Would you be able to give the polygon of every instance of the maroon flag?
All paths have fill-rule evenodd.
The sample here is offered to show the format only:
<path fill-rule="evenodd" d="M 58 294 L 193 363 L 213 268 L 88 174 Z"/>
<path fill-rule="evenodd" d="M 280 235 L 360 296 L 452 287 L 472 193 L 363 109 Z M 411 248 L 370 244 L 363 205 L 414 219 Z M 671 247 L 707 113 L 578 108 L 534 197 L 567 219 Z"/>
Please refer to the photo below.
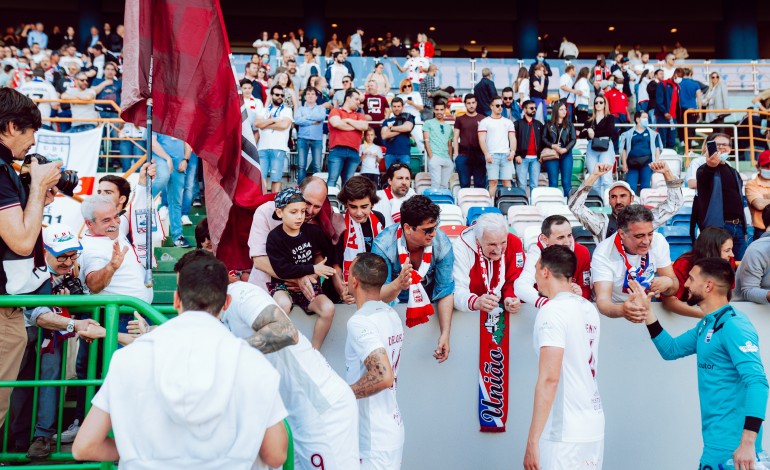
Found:
<path fill-rule="evenodd" d="M 224 229 L 233 203 L 246 206 L 262 193 L 261 173 L 250 129 L 244 130 L 241 105 L 229 56 L 230 48 L 218 0 L 126 0 L 123 84 L 121 117 L 126 121 L 142 126 L 146 125 L 146 103 L 152 86 L 153 112 L 153 131 L 176 137 L 188 143 L 204 163 L 207 191 L 207 208 L 211 238 L 216 246 Z"/>

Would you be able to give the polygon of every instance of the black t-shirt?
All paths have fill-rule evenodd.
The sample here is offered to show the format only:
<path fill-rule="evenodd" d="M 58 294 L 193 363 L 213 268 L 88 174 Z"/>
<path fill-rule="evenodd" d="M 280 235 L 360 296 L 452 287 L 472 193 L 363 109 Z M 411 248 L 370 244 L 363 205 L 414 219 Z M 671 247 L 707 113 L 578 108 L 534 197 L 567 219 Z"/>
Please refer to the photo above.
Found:
<path fill-rule="evenodd" d="M 275 228 L 268 235 L 266 242 L 266 250 L 272 267 L 279 279 L 294 279 L 313 274 L 314 256 L 320 254 L 328 258 L 326 263 L 330 265 L 334 262 L 334 255 L 330 241 L 319 226 L 312 224 L 303 224 L 297 236 L 291 236 L 285 232 L 282 225 Z"/>

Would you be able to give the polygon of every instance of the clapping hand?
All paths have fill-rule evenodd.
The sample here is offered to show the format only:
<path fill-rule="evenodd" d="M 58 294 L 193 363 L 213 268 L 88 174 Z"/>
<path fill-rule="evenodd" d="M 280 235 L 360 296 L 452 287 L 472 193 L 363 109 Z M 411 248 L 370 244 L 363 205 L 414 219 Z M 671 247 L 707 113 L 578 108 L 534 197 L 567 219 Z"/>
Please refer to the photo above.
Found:
<path fill-rule="evenodd" d="M 408 258 L 402 266 L 401 272 L 396 280 L 399 290 L 404 290 L 408 289 L 411 284 L 411 272 L 413 271 L 412 264 Z"/>

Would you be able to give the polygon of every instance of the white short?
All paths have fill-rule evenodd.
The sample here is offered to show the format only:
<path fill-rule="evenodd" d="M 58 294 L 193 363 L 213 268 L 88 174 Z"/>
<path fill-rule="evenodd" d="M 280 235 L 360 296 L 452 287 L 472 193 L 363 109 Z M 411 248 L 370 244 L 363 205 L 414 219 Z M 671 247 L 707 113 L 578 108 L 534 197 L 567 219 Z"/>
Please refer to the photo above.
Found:
<path fill-rule="evenodd" d="M 368 457 L 361 460 L 360 470 L 400 470 L 401 466 L 403 448 L 395 451 L 371 451 Z"/>
<path fill-rule="evenodd" d="M 583 442 L 579 443 L 567 442 L 559 442 L 540 439 L 540 463 L 542 470 L 601 470 L 603 461 L 603 456 L 604 444 L 603 440 L 591 442 Z"/>
<path fill-rule="evenodd" d="M 288 420 L 292 426 L 295 455 L 295 468 L 301 470 L 339 470 L 358 469 L 359 461 L 358 411 L 355 397 L 351 388 L 349 393 L 335 403 L 332 408 L 320 415 L 308 407 L 304 411 L 301 424 L 296 422 L 297 417 L 289 416 Z"/>

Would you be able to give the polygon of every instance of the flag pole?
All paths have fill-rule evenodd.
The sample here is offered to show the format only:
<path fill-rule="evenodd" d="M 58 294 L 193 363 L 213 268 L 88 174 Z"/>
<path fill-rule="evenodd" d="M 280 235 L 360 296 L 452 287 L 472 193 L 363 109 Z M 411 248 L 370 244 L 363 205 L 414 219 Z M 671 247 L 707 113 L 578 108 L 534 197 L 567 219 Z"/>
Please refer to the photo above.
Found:
<path fill-rule="evenodd" d="M 148 171 L 146 182 L 146 206 L 145 210 L 146 218 L 146 233 L 145 282 L 145 286 L 149 288 L 153 287 L 154 283 L 152 271 L 152 261 L 154 253 L 152 238 L 153 224 L 155 220 L 153 212 L 152 181 Z M 152 92 L 152 79 L 153 71 L 152 48 L 152 30 L 150 36 L 150 51 L 149 72 L 148 85 L 150 96 L 147 100 L 146 141 L 146 146 L 147 162 L 152 164 L 152 109 L 153 105 Z"/>

